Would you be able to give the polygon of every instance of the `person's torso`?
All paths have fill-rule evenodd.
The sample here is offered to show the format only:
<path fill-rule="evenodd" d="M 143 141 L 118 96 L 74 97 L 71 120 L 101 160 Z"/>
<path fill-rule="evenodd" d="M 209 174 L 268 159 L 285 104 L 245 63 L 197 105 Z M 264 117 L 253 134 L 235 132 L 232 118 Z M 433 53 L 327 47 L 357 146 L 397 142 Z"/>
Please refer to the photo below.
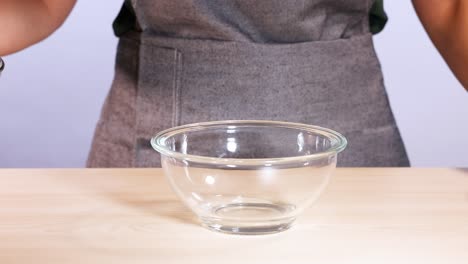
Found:
<path fill-rule="evenodd" d="M 148 143 L 155 132 L 179 125 L 218 120 L 278 120 L 318 125 L 342 132 L 350 140 L 348 151 L 341 159 L 343 166 L 408 166 L 407 157 L 393 117 L 385 90 L 380 65 L 374 49 L 368 14 L 376 2 L 370 0 L 151 0 L 134 0 L 126 3 L 127 20 L 130 32 L 137 25 L 142 33 L 122 34 L 117 55 L 116 75 L 113 87 L 105 105 L 90 165 L 100 165 L 150 167 L 159 166 L 160 158 Z"/>
<path fill-rule="evenodd" d="M 208 39 L 234 41 L 244 41 L 260 43 L 291 43 L 340 39 L 380 30 L 378 24 L 383 26 L 385 17 L 380 15 L 381 21 L 376 14 L 383 12 L 381 1 L 363 0 L 294 0 L 289 1 L 275 0 L 263 0 L 259 1 L 245 0 L 202 0 L 198 1 L 186 0 L 171 1 L 167 0 L 133 0 L 125 5 L 115 24 L 117 35 L 132 27 L 131 23 L 138 23 L 140 28 L 144 31 L 160 35 L 182 38 Z M 129 17 L 135 16 L 134 21 Z"/>

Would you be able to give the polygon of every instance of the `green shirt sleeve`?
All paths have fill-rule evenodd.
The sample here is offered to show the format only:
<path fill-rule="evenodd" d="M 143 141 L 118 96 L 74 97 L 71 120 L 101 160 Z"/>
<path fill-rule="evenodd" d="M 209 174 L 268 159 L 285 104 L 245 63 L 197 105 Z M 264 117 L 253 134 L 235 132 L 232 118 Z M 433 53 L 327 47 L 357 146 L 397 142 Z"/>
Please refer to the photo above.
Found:
<path fill-rule="evenodd" d="M 373 5 L 370 12 L 369 17 L 370 32 L 374 34 L 376 34 L 382 31 L 386 24 L 388 20 L 387 14 L 385 13 L 384 9 L 383 0 L 376 0 Z"/>
<path fill-rule="evenodd" d="M 113 25 L 114 34 L 118 37 L 119 37 L 128 32 L 137 28 L 137 21 L 135 13 L 132 6 L 131 2 L 126 0 L 123 5 L 116 19 L 114 20 Z"/>
<path fill-rule="evenodd" d="M 134 30 L 138 28 L 137 23 L 136 16 L 131 4 L 130 1 L 126 0 L 123 6 L 113 24 L 114 33 L 118 37 L 129 31 Z M 375 0 L 370 12 L 369 17 L 370 33 L 376 34 L 382 31 L 386 24 L 388 20 L 388 18 L 384 10 L 383 0 Z"/>

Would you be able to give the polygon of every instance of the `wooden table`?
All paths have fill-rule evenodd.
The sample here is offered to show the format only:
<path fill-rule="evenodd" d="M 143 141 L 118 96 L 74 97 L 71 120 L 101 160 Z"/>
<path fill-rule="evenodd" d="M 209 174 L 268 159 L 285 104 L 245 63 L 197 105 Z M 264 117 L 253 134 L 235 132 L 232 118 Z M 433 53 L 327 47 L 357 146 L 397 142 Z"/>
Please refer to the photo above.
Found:
<path fill-rule="evenodd" d="M 21 263 L 152 263 L 205 263 L 453 263 L 468 263 L 468 170 L 458 169 L 339 169 L 327 190 L 318 203 L 306 211 L 291 230 L 276 235 L 256 236 L 240 236 L 220 234 L 201 228 L 191 214 L 174 196 L 159 169 L 69 170 L 0 170 L 0 264 Z"/>

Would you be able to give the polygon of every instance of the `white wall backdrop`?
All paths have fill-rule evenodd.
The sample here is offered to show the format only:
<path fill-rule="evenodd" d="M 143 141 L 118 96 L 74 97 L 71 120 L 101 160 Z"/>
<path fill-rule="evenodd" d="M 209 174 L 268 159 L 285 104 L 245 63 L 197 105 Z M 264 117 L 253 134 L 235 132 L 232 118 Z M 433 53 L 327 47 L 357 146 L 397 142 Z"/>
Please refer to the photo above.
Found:
<path fill-rule="evenodd" d="M 51 38 L 23 52 L 7 57 L 7 69 L 0 79 L 0 167 L 83 167 L 88 153 L 93 132 L 104 99 L 112 80 L 114 58 L 117 39 L 112 35 L 111 24 L 121 5 L 121 1 L 90 1 L 81 0 L 63 27 Z M 376 48 L 381 59 L 387 86 L 393 108 L 411 159 L 413 166 L 431 166 L 468 167 L 468 95 L 452 75 L 430 42 L 419 23 L 409 1 L 386 1 L 386 7 L 391 19 L 385 31 L 376 37 Z"/>

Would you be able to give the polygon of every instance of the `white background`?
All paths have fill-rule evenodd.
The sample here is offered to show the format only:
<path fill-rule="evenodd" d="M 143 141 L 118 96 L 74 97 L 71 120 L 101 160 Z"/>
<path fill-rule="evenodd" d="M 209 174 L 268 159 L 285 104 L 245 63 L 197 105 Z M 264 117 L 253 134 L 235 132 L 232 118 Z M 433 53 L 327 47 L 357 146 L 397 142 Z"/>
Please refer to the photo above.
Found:
<path fill-rule="evenodd" d="M 121 5 L 121 1 L 82 1 L 78 3 L 71 16 L 60 30 L 49 39 L 23 52 L 7 57 L 7 68 L 0 80 L 0 167 L 83 167 L 89 150 L 94 128 L 99 115 L 101 106 L 110 86 L 113 75 L 114 56 L 117 40 L 112 33 L 111 24 Z M 386 8 L 391 20 L 384 31 L 375 38 L 377 50 L 382 63 L 390 100 L 413 166 L 448 167 L 468 167 L 468 95 L 452 75 L 424 32 L 409 1 L 386 1 Z"/>

